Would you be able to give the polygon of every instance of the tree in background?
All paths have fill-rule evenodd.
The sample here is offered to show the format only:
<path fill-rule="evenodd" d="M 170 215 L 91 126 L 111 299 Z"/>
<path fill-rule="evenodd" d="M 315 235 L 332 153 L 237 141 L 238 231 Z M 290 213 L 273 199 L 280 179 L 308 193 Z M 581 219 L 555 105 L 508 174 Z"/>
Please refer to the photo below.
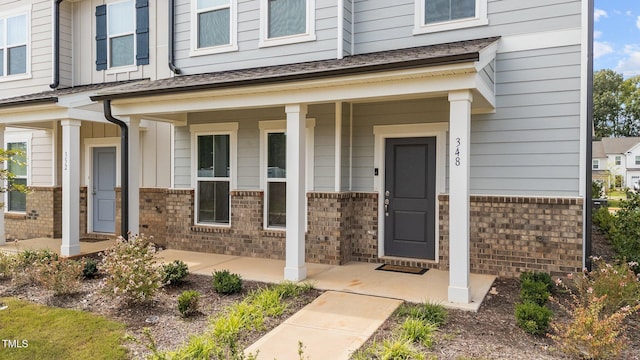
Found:
<path fill-rule="evenodd" d="M 26 155 L 23 151 L 17 150 L 6 150 L 0 148 L 0 193 L 15 191 L 22 193 L 28 193 L 28 188 L 24 185 L 14 183 L 15 175 L 9 169 L 11 168 L 8 163 L 12 163 L 18 166 L 22 166 L 26 160 Z M 4 202 L 0 200 L 0 209 L 4 208 Z"/>
<path fill-rule="evenodd" d="M 594 73 L 593 87 L 594 117 L 594 130 L 596 138 L 611 137 L 621 137 L 640 136 L 640 76 L 633 77 L 625 80 L 621 74 L 609 69 L 604 69 Z"/>

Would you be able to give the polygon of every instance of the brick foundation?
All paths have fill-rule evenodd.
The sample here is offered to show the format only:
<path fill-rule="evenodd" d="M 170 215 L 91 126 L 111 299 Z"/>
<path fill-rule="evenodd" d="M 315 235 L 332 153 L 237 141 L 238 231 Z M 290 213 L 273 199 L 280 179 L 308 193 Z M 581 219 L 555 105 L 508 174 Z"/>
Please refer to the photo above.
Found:
<path fill-rule="evenodd" d="M 5 213 L 5 235 L 7 239 L 23 239 L 43 237 L 54 238 L 58 238 L 62 236 L 62 189 L 59 187 L 29 187 L 30 191 L 26 195 L 26 213 Z"/>

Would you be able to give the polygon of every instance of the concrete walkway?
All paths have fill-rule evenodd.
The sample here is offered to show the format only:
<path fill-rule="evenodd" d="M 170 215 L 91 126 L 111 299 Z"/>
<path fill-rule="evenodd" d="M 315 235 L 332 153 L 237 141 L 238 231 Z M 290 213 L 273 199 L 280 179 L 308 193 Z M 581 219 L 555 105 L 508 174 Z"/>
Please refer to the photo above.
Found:
<path fill-rule="evenodd" d="M 26 250 L 30 250 L 47 249 L 59 254 L 61 249 L 62 239 L 58 238 L 57 239 L 51 238 L 34 238 L 32 239 L 20 240 L 16 242 L 10 241 L 0 246 L 0 251 L 7 253 L 15 253 Z M 93 242 L 80 241 L 80 255 L 94 254 L 105 250 L 110 247 L 116 242 L 112 238 L 111 240 L 91 241 Z"/>
<path fill-rule="evenodd" d="M 245 350 L 245 353 L 258 354 L 259 359 L 297 360 L 301 357 L 298 353 L 300 341 L 303 346 L 303 359 L 320 359 L 345 360 L 366 341 L 403 301 L 385 298 L 328 291 L 323 294 Z"/>

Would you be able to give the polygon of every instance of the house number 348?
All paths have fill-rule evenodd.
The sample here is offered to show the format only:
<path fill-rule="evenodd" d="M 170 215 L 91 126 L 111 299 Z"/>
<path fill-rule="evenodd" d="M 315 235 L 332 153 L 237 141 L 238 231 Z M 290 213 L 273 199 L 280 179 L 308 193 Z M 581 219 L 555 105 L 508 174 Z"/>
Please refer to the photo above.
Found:
<path fill-rule="evenodd" d="M 460 166 L 461 164 L 461 153 L 460 149 L 461 145 L 461 140 L 459 137 L 455 139 L 456 143 L 455 158 L 455 164 L 456 166 Z"/>

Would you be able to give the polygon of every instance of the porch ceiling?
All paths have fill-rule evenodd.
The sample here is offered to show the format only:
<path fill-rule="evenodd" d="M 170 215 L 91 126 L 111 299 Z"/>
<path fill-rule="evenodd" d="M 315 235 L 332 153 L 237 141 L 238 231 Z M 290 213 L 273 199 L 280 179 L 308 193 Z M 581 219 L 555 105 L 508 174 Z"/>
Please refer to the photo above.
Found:
<path fill-rule="evenodd" d="M 177 115 L 192 112 L 231 109 L 281 106 L 294 103 L 322 103 L 339 101 L 362 102 L 427 97 L 445 97 L 449 91 L 470 90 L 474 93 L 473 111 L 477 113 L 494 111 L 495 97 L 493 84 L 480 74 L 495 60 L 498 37 L 467 41 L 359 55 L 343 58 L 297 64 L 182 76 L 154 81 L 140 82 L 114 89 L 108 89 L 90 98 L 95 101 L 112 100 L 113 114 L 121 116 L 140 116 L 172 121 Z"/>

